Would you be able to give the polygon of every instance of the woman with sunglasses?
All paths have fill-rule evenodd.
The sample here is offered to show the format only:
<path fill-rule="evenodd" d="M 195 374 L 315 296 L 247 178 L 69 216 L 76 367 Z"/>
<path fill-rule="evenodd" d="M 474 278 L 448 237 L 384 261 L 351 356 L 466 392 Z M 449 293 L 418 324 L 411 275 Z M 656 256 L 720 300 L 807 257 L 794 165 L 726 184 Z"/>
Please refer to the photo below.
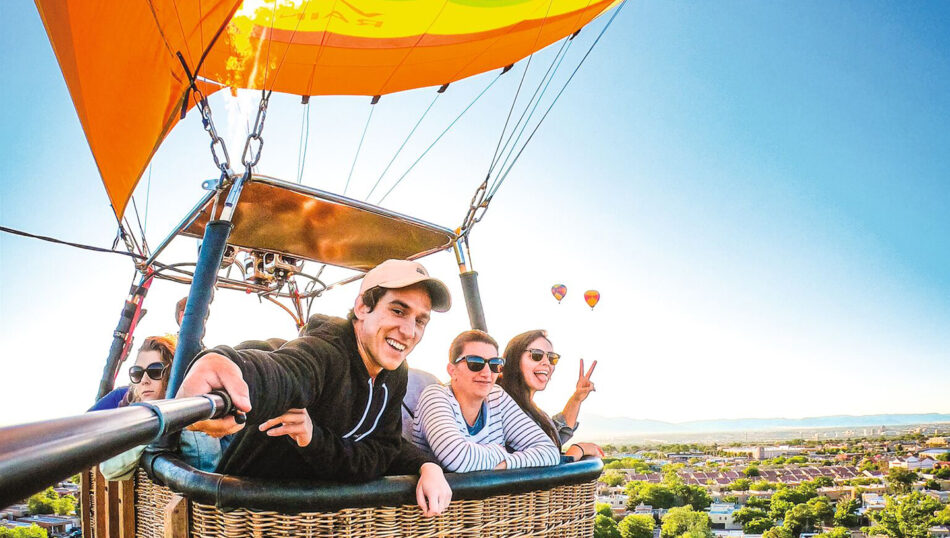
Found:
<path fill-rule="evenodd" d="M 421 393 L 413 426 L 413 443 L 432 454 L 446 470 L 457 472 L 556 465 L 559 461 L 559 450 L 538 426 L 495 382 L 506 361 L 498 356 L 498 345 L 492 337 L 482 331 L 473 330 L 462 333 L 454 339 L 450 347 L 447 370 L 451 380 L 448 385 L 430 385 Z"/>
<path fill-rule="evenodd" d="M 504 355 L 506 363 L 505 371 L 498 383 L 511 397 L 533 420 L 559 448 L 572 438 L 578 424 L 577 419 L 581 404 L 595 388 L 590 379 L 596 365 L 595 360 L 589 369 L 585 374 L 583 358 L 580 363 L 580 371 L 575 390 L 562 411 L 551 418 L 534 403 L 534 397 L 537 392 L 545 389 L 561 356 L 553 351 L 553 346 L 545 330 L 532 330 L 520 334 L 511 339 L 506 347 Z M 586 455 L 603 457 L 604 453 L 600 447 L 592 443 L 576 443 L 567 450 L 566 455 L 578 459 Z"/>
<path fill-rule="evenodd" d="M 149 337 L 143 343 L 138 352 L 135 363 L 129 370 L 130 386 L 117 389 L 98 402 L 91 410 L 96 410 L 123 407 L 139 402 L 145 402 L 164 398 L 167 386 L 168 375 L 175 351 L 176 344 L 173 337 Z M 221 444 L 219 440 L 198 432 L 183 430 L 181 434 L 181 454 L 184 461 L 201 470 L 213 471 L 221 457 Z M 138 465 L 144 446 L 138 446 L 100 463 L 100 471 L 107 480 L 124 480 L 130 477 Z"/>

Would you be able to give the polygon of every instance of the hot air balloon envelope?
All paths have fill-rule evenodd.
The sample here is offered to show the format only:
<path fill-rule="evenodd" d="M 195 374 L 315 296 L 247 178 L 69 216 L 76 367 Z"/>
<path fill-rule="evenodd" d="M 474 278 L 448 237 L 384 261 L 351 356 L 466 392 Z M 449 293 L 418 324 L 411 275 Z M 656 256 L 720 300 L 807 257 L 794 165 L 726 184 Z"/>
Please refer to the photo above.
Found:
<path fill-rule="evenodd" d="M 190 98 L 191 75 L 206 96 L 225 87 L 269 90 L 298 95 L 380 95 L 416 88 L 442 85 L 514 63 L 584 27 L 590 21 L 616 4 L 616 0 L 399 0 L 302 1 L 286 0 L 165 0 L 98 2 L 87 0 L 35 0 L 117 218 L 121 218 L 134 188 L 157 148 L 194 100 Z"/>
<path fill-rule="evenodd" d="M 593 309 L 599 301 L 600 297 L 600 293 L 595 290 L 589 290 L 584 293 L 584 297 L 587 304 Z"/>
<path fill-rule="evenodd" d="M 552 286 L 551 291 L 552 294 L 557 300 L 560 303 L 562 299 L 566 296 L 567 291 L 567 287 L 562 284 L 559 284 Z"/>

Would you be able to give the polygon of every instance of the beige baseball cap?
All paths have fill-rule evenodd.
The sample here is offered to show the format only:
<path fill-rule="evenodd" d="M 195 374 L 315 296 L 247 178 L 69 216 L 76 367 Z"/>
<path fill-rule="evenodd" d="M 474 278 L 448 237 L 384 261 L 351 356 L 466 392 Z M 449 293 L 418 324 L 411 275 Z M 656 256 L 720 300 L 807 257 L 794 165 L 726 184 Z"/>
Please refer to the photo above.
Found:
<path fill-rule="evenodd" d="M 398 289 L 421 283 L 425 286 L 430 296 L 433 311 L 446 312 L 451 308 L 451 296 L 445 284 L 437 279 L 430 277 L 424 266 L 417 262 L 408 260 L 388 259 L 366 273 L 362 280 L 360 291 L 360 297 L 367 290 L 376 286 L 388 289 Z"/>

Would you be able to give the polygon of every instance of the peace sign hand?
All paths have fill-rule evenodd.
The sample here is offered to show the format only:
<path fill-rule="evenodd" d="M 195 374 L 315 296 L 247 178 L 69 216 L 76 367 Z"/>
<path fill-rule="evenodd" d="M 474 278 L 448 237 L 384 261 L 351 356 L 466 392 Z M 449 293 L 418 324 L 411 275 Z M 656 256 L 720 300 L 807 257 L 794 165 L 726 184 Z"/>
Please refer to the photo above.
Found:
<path fill-rule="evenodd" d="M 574 395 L 574 399 L 578 402 L 584 401 L 589 394 L 591 392 L 595 391 L 595 385 L 590 380 L 592 374 L 597 364 L 596 359 L 591 365 L 589 370 L 585 373 L 584 364 L 584 360 L 580 358 L 579 375 Z"/>

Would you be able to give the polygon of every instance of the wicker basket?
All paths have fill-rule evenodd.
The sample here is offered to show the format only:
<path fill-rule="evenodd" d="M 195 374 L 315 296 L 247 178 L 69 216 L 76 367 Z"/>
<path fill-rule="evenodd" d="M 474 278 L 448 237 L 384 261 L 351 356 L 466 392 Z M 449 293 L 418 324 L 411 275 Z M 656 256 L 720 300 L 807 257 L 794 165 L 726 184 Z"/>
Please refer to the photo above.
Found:
<path fill-rule="evenodd" d="M 590 537 L 594 532 L 594 481 L 580 484 L 559 486 L 550 489 L 511 495 L 498 495 L 479 500 L 453 501 L 445 514 L 435 518 L 423 518 L 419 508 L 414 505 L 343 509 L 335 512 L 305 512 L 294 515 L 240 509 L 224 512 L 212 506 L 195 502 L 189 503 L 189 530 L 192 537 L 261 537 L 268 536 L 291 537 L 403 537 L 429 538 L 441 537 Z M 136 536 L 160 538 L 165 537 L 164 520 L 165 508 L 173 498 L 173 492 L 151 481 L 142 470 L 136 475 Z"/>

